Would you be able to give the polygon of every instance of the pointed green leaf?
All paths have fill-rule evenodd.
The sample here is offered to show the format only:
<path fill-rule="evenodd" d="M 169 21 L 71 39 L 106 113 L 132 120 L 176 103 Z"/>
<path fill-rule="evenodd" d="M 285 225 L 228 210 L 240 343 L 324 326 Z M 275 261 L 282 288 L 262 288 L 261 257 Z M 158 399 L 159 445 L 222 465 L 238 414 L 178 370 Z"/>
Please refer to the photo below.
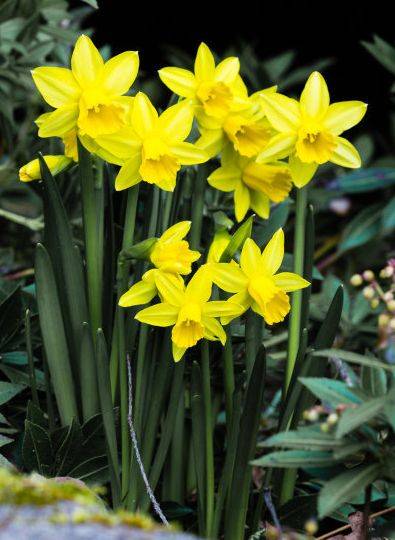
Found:
<path fill-rule="evenodd" d="M 37 299 L 41 331 L 49 369 L 57 403 L 63 425 L 70 425 L 73 419 L 78 417 L 73 380 L 61 307 L 51 261 L 45 247 L 38 243 L 36 249 L 35 270 L 37 293 Z"/>
<path fill-rule="evenodd" d="M 325 484 L 319 494 L 318 505 L 319 517 L 322 518 L 335 510 L 344 503 L 353 498 L 355 494 L 362 491 L 379 477 L 381 472 L 381 466 L 378 464 L 372 464 L 370 465 L 362 465 L 339 475 Z"/>

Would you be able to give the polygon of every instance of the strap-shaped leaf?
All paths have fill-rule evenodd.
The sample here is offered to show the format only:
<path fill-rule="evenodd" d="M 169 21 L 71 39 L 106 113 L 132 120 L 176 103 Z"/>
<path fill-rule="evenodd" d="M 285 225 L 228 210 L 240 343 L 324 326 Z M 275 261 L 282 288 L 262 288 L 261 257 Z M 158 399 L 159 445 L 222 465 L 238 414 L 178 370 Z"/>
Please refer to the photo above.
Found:
<path fill-rule="evenodd" d="M 35 269 L 38 309 L 42 336 L 48 365 L 61 420 L 63 425 L 70 425 L 73 419 L 78 417 L 74 385 L 70 362 L 62 311 L 52 265 L 49 255 L 43 245 L 38 244 L 36 248 Z"/>
<path fill-rule="evenodd" d="M 82 262 L 78 249 L 74 244 L 70 223 L 57 185 L 43 158 L 39 156 L 41 172 L 44 190 L 44 215 L 45 221 L 44 242 L 54 268 L 58 293 L 60 298 L 66 333 L 68 337 L 72 365 L 74 376 L 78 376 L 79 353 L 82 328 L 82 323 L 88 321 L 88 314 Z"/>

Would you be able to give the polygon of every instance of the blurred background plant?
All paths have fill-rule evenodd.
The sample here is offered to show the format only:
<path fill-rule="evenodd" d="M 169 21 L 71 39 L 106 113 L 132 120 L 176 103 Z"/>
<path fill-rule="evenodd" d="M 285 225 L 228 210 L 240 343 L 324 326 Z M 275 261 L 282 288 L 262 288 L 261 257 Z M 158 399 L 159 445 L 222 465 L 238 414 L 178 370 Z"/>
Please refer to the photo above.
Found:
<path fill-rule="evenodd" d="M 369 504 L 372 511 L 394 505 L 391 447 L 393 443 L 393 387 L 394 339 L 392 307 L 393 274 L 384 277 L 383 270 L 393 267 L 395 216 L 395 114 L 389 98 L 394 86 L 380 87 L 386 106 L 387 124 L 380 132 L 372 122 L 362 126 L 353 141 L 362 155 L 364 169 L 349 173 L 333 165 L 322 167 L 309 192 L 315 213 L 314 282 L 310 304 L 309 332 L 321 357 L 330 359 L 319 377 L 296 384 L 294 398 L 304 396 L 294 422 L 303 417 L 306 424 L 285 434 L 273 435 L 279 426 L 285 428 L 291 419 L 279 405 L 287 338 L 286 325 L 266 330 L 263 339 L 267 352 L 267 371 L 263 411 L 259 424 L 260 452 L 268 446 L 289 448 L 294 454 L 264 454 L 253 469 L 253 488 L 248 519 L 256 538 L 279 534 L 274 528 L 265 529 L 259 514 L 249 516 L 263 492 L 262 467 L 289 466 L 301 468 L 295 498 L 280 507 L 277 491 L 272 495 L 281 525 L 310 536 L 306 523 L 320 513 L 325 531 L 347 521 L 348 514 Z M 109 477 L 104 434 L 99 415 L 80 425 L 55 427 L 56 412 L 38 325 L 33 270 L 34 245 L 40 240 L 44 226 L 42 192 L 37 183 L 23 184 L 17 180 L 17 169 L 39 151 L 58 153 L 57 142 L 37 138 L 33 119 L 45 110 L 42 101 L 34 90 L 28 70 L 43 64 L 68 65 L 70 49 L 82 28 L 88 33 L 98 20 L 94 0 L 68 2 L 60 0 L 7 0 L 0 3 L 0 406 L 0 441 L 3 463 L 10 461 L 22 469 L 38 471 L 49 476 L 68 474 L 90 482 L 107 482 Z M 297 52 L 290 50 L 266 57 L 245 39 L 238 39 L 222 53 L 238 55 L 251 91 L 277 83 L 280 90 L 296 94 L 312 69 L 332 70 L 338 59 L 332 55 L 303 64 Z M 167 465 L 161 497 L 167 517 L 182 521 L 185 527 L 196 528 L 196 478 L 186 477 L 182 490 Z M 204 210 L 203 241 L 216 232 L 226 238 L 233 226 L 231 198 L 207 188 Z M 275 207 L 268 222 L 258 221 L 253 228 L 254 239 L 262 246 L 280 226 L 285 228 L 288 247 L 283 269 L 291 269 L 292 198 Z M 78 176 L 75 170 L 56 179 L 72 228 L 74 242 L 82 244 L 82 229 Z M 373 56 L 380 64 L 379 68 L 395 75 L 395 48 L 377 36 L 358 46 L 364 54 Z M 133 90 L 147 90 L 163 108 L 169 98 L 147 61 L 143 62 L 143 76 Z M 334 334 L 336 354 L 327 352 L 325 343 L 316 343 L 331 307 L 340 323 Z M 236 387 L 244 387 L 242 329 L 235 324 L 233 328 Z M 169 43 L 162 54 L 167 65 L 192 66 L 193 53 Z M 356 476 L 355 490 L 373 486 L 369 498 L 348 491 L 341 499 L 332 495 L 344 481 L 341 474 L 348 474 L 347 481 Z M 224 415 L 214 398 L 214 412 L 219 411 L 216 426 L 216 463 L 223 461 Z M 179 215 L 187 215 L 191 206 L 192 178 L 184 178 L 187 188 L 180 204 Z M 213 387 L 221 391 L 223 387 L 220 354 L 214 354 Z M 143 201 L 138 209 L 139 233 L 145 229 L 146 213 L 151 201 L 143 189 Z M 317 501 L 317 492 L 324 484 L 332 504 Z M 113 210 L 117 216 L 124 211 L 124 201 L 115 194 Z M 113 232 L 116 243 L 120 241 L 121 221 L 115 218 Z M 173 464 L 179 450 L 173 440 L 168 453 Z M 131 36 L 127 36 L 128 48 L 140 48 Z M 97 31 L 113 42 L 104 24 Z M 340 285 L 343 289 L 343 306 L 336 300 Z M 183 435 L 182 418 L 177 418 L 176 430 Z M 358 474 L 370 467 L 368 475 L 359 483 Z M 40 440 L 40 454 L 33 454 L 32 446 Z M 102 44 L 103 57 L 110 55 L 110 47 Z M 305 465 L 317 456 L 315 470 Z M 188 416 L 185 426 L 190 436 L 191 420 Z M 269 511 L 264 518 L 276 526 Z M 306 437 L 313 442 L 307 448 Z M 345 433 L 343 425 L 352 426 Z"/>

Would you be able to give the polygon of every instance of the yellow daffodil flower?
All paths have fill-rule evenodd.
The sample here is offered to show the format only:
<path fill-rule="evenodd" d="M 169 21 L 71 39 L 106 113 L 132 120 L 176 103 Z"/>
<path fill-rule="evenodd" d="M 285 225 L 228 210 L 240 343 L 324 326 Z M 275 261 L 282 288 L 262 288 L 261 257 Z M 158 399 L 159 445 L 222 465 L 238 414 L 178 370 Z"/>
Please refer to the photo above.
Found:
<path fill-rule="evenodd" d="M 207 161 L 208 157 L 205 151 L 184 140 L 189 136 L 192 127 L 193 119 L 193 109 L 190 102 L 184 101 L 170 107 L 159 116 L 148 97 L 140 92 L 135 96 L 131 117 L 130 126 L 124 128 L 114 135 L 105 136 L 96 138 L 95 142 L 104 150 L 116 156 L 123 165 L 117 176 L 115 186 L 117 190 L 122 190 L 130 187 L 142 181 L 157 185 L 162 189 L 169 191 L 174 191 L 177 173 L 183 165 L 193 165 Z"/>
<path fill-rule="evenodd" d="M 156 278 L 156 283 L 162 302 L 139 311 L 135 317 L 138 321 L 155 326 L 164 327 L 174 326 L 171 335 L 174 361 L 179 362 L 188 348 L 194 346 L 203 338 L 214 341 L 219 340 L 223 345 L 226 340 L 226 333 L 216 318 L 226 316 L 234 317 L 242 312 L 242 307 L 229 301 L 209 301 L 211 295 L 212 283 L 205 267 L 201 267 L 195 274 L 187 285 L 179 286 L 164 273 L 158 274 Z"/>
<path fill-rule="evenodd" d="M 204 118 L 198 116 L 199 128 L 201 136 L 195 144 L 200 148 L 206 150 L 210 157 L 213 157 L 221 152 L 228 142 L 231 144 L 236 152 L 243 156 L 251 158 L 262 152 L 265 147 L 272 137 L 274 132 L 264 113 L 261 100 L 255 94 L 248 98 L 246 94 L 244 98 L 244 107 L 240 107 L 236 110 L 232 110 L 217 123 L 207 123 Z M 258 94 L 274 93 L 277 87 L 272 87 L 263 90 Z"/>
<path fill-rule="evenodd" d="M 54 176 L 69 167 L 73 160 L 63 155 L 47 155 L 42 157 L 53 175 Z M 40 164 L 38 159 L 35 159 L 26 164 L 19 169 L 19 177 L 22 182 L 29 182 L 35 180 L 40 180 L 41 178 Z"/>
<path fill-rule="evenodd" d="M 184 239 L 190 229 L 191 225 L 191 221 L 184 221 L 176 224 L 167 229 L 155 243 L 150 254 L 150 261 L 156 268 L 149 270 L 142 276 L 142 280 L 136 283 L 125 293 L 121 297 L 118 304 L 123 307 L 127 307 L 144 304 L 149 302 L 157 295 L 156 278 L 161 273 L 169 274 L 169 278 L 183 286 L 183 281 L 180 275 L 187 275 L 191 273 L 192 269 L 191 265 L 201 257 L 200 253 L 189 249 L 189 243 Z"/>
<path fill-rule="evenodd" d="M 234 293 L 228 301 L 241 305 L 244 312 L 251 307 L 254 311 L 263 317 L 267 324 L 271 325 L 282 321 L 290 310 L 290 302 L 287 293 L 307 287 L 310 283 L 298 275 L 290 272 L 276 273 L 280 267 L 284 256 L 284 233 L 280 228 L 274 235 L 262 252 L 252 239 L 246 239 L 241 253 L 240 266 L 234 262 L 228 263 L 212 263 L 207 266 L 214 283 L 226 292 Z M 220 319 L 223 324 L 230 321 L 232 317 L 226 316 Z"/>
<path fill-rule="evenodd" d="M 243 220 L 249 208 L 262 218 L 268 219 L 270 211 L 270 201 L 278 203 L 284 200 L 288 195 L 292 186 L 291 176 L 288 165 L 282 162 L 264 163 L 257 163 L 252 159 L 245 158 L 228 148 L 222 155 L 221 166 L 208 177 L 208 181 L 211 186 L 221 191 L 234 193 L 235 216 L 238 222 Z"/>
<path fill-rule="evenodd" d="M 159 76 L 164 84 L 173 92 L 182 97 L 192 99 L 195 105 L 207 116 L 218 119 L 226 116 L 231 109 L 235 91 L 242 84 L 239 75 L 240 63 L 237 57 L 229 57 L 225 59 L 216 66 L 213 55 L 206 43 L 201 43 L 198 49 L 194 65 L 194 72 L 179 67 L 167 67 L 159 70 Z"/>
<path fill-rule="evenodd" d="M 127 51 L 116 56 L 105 62 L 88 36 L 81 35 L 76 42 L 71 59 L 71 69 L 60 67 L 38 67 L 32 71 L 33 79 L 39 91 L 47 103 L 56 110 L 39 117 L 39 136 L 44 137 L 57 136 L 66 138 L 75 133 L 93 138 L 101 135 L 114 133 L 125 125 L 130 114 L 133 98 L 125 95 L 135 80 L 138 71 L 139 63 L 138 53 L 133 51 Z"/>
<path fill-rule="evenodd" d="M 349 141 L 340 136 L 342 132 L 351 128 L 360 122 L 365 114 L 367 105 L 360 101 L 346 101 L 330 104 L 329 92 L 323 76 L 317 72 L 313 72 L 308 79 L 300 97 L 299 102 L 284 95 L 276 93 L 268 94 L 261 94 L 262 104 L 268 119 L 277 133 L 258 156 L 257 161 L 290 156 L 289 163 L 294 183 L 298 187 L 302 187 L 310 181 L 319 165 L 329 161 L 341 166 L 351 168 L 357 168 L 361 166 L 361 161 L 358 151 Z"/>

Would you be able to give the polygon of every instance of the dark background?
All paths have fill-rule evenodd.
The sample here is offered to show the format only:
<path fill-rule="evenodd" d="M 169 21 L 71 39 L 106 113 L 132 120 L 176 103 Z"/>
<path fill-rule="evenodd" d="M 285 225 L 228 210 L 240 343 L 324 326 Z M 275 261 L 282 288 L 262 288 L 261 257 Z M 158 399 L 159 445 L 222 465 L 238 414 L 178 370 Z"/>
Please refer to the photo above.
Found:
<path fill-rule="evenodd" d="M 172 45 L 194 55 L 200 42 L 204 41 L 220 55 L 231 45 L 236 46 L 242 40 L 254 45 L 260 57 L 264 59 L 289 49 L 297 50 L 296 65 L 302 65 L 324 57 L 333 57 L 336 63 L 325 70 L 324 74 L 330 87 L 332 100 L 359 99 L 369 103 L 368 114 L 364 122 L 365 129 L 384 132 L 388 129 L 390 90 L 393 78 L 360 44 L 361 40 L 371 41 L 373 34 L 377 34 L 391 43 L 395 43 L 394 12 L 395 2 L 391 1 L 297 1 L 251 1 L 245 0 L 232 2 L 198 1 L 180 2 L 171 0 L 156 2 L 140 0 L 99 0 L 100 9 L 88 18 L 87 25 L 95 29 L 94 39 L 98 45 L 111 44 L 114 53 L 129 49 L 140 51 L 141 73 L 154 73 L 156 69 L 168 65 L 166 45 Z"/>

